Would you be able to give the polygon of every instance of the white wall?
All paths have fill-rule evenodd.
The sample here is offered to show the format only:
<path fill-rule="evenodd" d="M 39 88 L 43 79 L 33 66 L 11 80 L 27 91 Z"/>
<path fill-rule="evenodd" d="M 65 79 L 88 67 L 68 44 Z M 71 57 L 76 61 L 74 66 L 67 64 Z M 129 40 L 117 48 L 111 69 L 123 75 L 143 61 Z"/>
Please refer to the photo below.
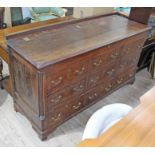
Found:
<path fill-rule="evenodd" d="M 4 20 L 5 24 L 6 22 L 8 27 L 11 26 L 12 26 L 11 21 L 11 16 L 10 7 L 5 7 Z M 23 18 L 30 17 L 31 17 L 30 11 L 28 7 L 22 7 Z"/>
<path fill-rule="evenodd" d="M 31 17 L 30 11 L 29 7 L 22 7 L 22 10 L 23 18 L 30 17 Z"/>
<path fill-rule="evenodd" d="M 112 7 L 75 7 L 73 11 L 73 16 L 76 18 L 81 18 L 85 17 L 98 15 L 102 14 L 111 13 L 112 12 L 114 8 Z"/>
<path fill-rule="evenodd" d="M 4 20 L 4 21 L 7 25 L 8 26 L 12 26 L 11 21 L 11 16 L 10 7 L 5 7 Z"/>

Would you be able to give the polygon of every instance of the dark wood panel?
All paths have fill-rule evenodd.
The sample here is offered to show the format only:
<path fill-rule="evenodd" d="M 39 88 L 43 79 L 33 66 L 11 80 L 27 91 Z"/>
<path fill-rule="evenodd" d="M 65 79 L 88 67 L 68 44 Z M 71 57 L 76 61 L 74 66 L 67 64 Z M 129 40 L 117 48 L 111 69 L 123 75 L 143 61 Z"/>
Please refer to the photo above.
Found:
<path fill-rule="evenodd" d="M 139 22 L 139 23 L 148 24 L 148 21 L 152 11 L 152 7 L 132 7 L 130 13 L 129 18 L 132 20 Z"/>
<path fill-rule="evenodd" d="M 48 65 L 53 64 L 60 61 L 86 52 L 103 46 L 125 38 L 139 33 L 148 30 L 147 26 L 127 19 L 121 16 L 116 14 L 109 16 L 102 16 L 89 20 L 76 20 L 67 24 L 63 26 L 60 24 L 42 29 L 42 31 L 32 31 L 29 33 L 21 33 L 18 35 L 7 37 L 7 41 L 8 45 L 15 49 L 17 53 L 18 53 L 37 68 L 42 68 Z M 110 24 L 112 26 L 109 26 L 109 22 Z"/>
<path fill-rule="evenodd" d="M 117 15 L 113 15 L 109 16 L 100 16 L 95 18 L 71 22 L 63 24 L 64 28 L 61 27 L 61 25 L 42 29 L 40 31 L 31 31 L 27 33 L 15 35 L 11 37 L 10 56 L 10 70 L 12 71 L 14 95 L 15 107 L 27 117 L 30 121 L 42 140 L 46 139 L 49 134 L 57 127 L 64 122 L 78 113 L 125 84 L 133 82 L 136 69 L 136 65 L 143 43 L 147 36 L 148 27 L 131 21 L 124 17 L 120 17 Z M 42 67 L 38 66 L 32 62 L 34 59 L 38 64 L 38 59 Z M 22 36 L 27 37 L 26 41 L 20 40 Z M 18 52 L 20 43 L 23 51 Z M 25 58 L 26 55 L 31 57 L 29 60 Z M 66 40 L 66 34 L 73 34 L 68 36 Z M 40 41 L 41 37 L 45 40 L 47 41 Z M 93 46 L 99 47 L 94 50 Z M 120 26 L 117 22 L 117 19 L 121 24 Z M 56 35 L 58 35 L 61 39 L 59 40 Z M 60 40 L 59 44 L 55 42 Z M 28 40 L 30 36 L 32 40 Z M 74 55 L 70 56 L 70 52 Z"/>

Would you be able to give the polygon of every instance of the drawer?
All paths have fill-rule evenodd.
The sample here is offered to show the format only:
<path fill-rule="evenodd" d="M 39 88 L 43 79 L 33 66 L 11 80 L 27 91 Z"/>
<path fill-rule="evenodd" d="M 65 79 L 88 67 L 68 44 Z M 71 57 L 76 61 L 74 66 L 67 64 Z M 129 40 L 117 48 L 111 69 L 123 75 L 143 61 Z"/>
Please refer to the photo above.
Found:
<path fill-rule="evenodd" d="M 119 59 L 121 55 L 121 51 L 120 53 L 121 49 L 121 47 L 114 49 L 113 48 L 108 50 L 107 51 L 103 57 L 104 62 L 109 64 L 112 63 L 117 62 Z"/>
<path fill-rule="evenodd" d="M 75 113 L 84 107 L 85 103 L 85 96 L 83 95 L 81 96 L 80 96 L 77 98 L 71 100 L 67 105 L 67 112 L 68 110 L 67 114 L 68 112 L 68 117 L 73 114 Z"/>
<path fill-rule="evenodd" d="M 88 82 L 88 88 L 91 88 L 95 86 L 101 82 L 102 76 L 102 72 L 94 72 L 90 74 Z"/>
<path fill-rule="evenodd" d="M 86 76 L 88 72 L 88 69 L 89 59 L 87 58 L 83 59 L 79 59 L 79 61 L 71 64 L 69 67 L 69 79 L 70 81 L 79 80 L 85 76 Z"/>
<path fill-rule="evenodd" d="M 88 92 L 85 94 L 86 98 L 86 100 L 85 104 L 87 105 L 97 100 L 101 95 L 101 91 L 99 86 L 96 87 L 92 89 Z"/>
<path fill-rule="evenodd" d="M 114 88 L 113 81 L 106 81 L 102 80 L 99 85 L 98 85 L 94 88 L 90 90 L 86 95 L 85 93 L 86 99 L 85 104 L 89 104 L 99 99 L 99 98 L 104 96 Z"/>
<path fill-rule="evenodd" d="M 78 96 L 82 94 L 86 91 L 86 79 L 85 79 L 81 81 L 76 84 L 70 86 L 69 95 L 72 96 Z"/>
<path fill-rule="evenodd" d="M 64 67 L 62 67 L 63 64 L 60 64 L 60 68 L 59 69 L 59 65 L 55 65 L 47 72 L 45 74 L 44 80 L 46 92 L 48 95 L 50 92 L 51 91 L 55 91 L 68 85 L 70 85 L 81 80 L 82 80 L 82 78 L 86 77 L 88 72 L 88 64 L 89 59 L 87 57 L 82 59 L 79 58 L 71 60 L 65 64 L 64 65 Z M 74 60 L 76 61 L 73 61 Z"/>
<path fill-rule="evenodd" d="M 130 41 L 129 43 L 129 41 L 123 46 L 122 55 L 123 56 L 127 56 L 125 57 L 136 55 L 134 54 L 140 53 L 143 46 L 143 40 L 140 40 L 136 41 Z"/>
<path fill-rule="evenodd" d="M 125 42 L 125 44 L 121 53 L 121 58 L 119 67 L 123 72 L 123 70 L 126 71 L 126 67 L 133 67 L 137 68 L 135 67 L 137 66 L 141 51 L 142 51 L 142 47 L 144 42 L 144 38 L 137 40 L 133 40 Z"/>
<path fill-rule="evenodd" d="M 121 63 L 119 65 L 119 71 L 124 71 L 125 73 L 126 69 L 126 68 L 131 67 L 137 68 L 137 65 L 139 60 L 140 54 L 139 55 L 135 55 L 131 57 L 131 56 L 127 58 L 122 58 Z"/>
<path fill-rule="evenodd" d="M 127 58 L 131 56 L 131 57 L 137 55 L 138 53 L 138 56 L 141 51 L 145 40 L 145 38 L 139 38 L 138 40 L 132 39 L 127 39 L 124 41 L 124 45 L 122 49 L 122 54 L 121 52 L 122 57 L 125 56 Z"/>
<path fill-rule="evenodd" d="M 141 55 L 136 55 L 138 56 L 135 56 L 131 58 L 130 57 L 127 61 L 126 59 L 122 60 L 121 59 L 121 63 L 119 65 L 117 73 L 119 73 L 126 72 L 128 68 L 134 68 L 136 70 L 139 59 L 139 56 Z"/>
<path fill-rule="evenodd" d="M 47 125 L 50 126 L 56 126 L 60 124 L 65 121 L 65 120 L 73 115 L 77 112 L 84 107 L 84 101 L 85 103 L 84 96 L 80 96 L 80 97 L 65 101 L 63 104 L 59 105 L 56 106 L 51 109 L 52 110 L 48 112 L 48 121 Z"/>
<path fill-rule="evenodd" d="M 64 70 L 60 70 L 59 72 L 52 73 L 48 75 L 46 75 L 46 86 L 47 94 L 49 94 L 51 90 L 56 89 L 57 89 L 64 86 L 69 80 L 68 79 L 68 73 L 66 69 L 62 69 Z"/>
<path fill-rule="evenodd" d="M 95 69 L 93 70 L 100 69 L 103 65 L 104 63 L 103 58 L 103 54 L 101 55 L 93 56 L 91 59 L 91 69 Z"/>
<path fill-rule="evenodd" d="M 115 87 L 122 84 L 135 76 L 135 68 L 126 68 L 126 72 L 121 72 L 123 73 L 119 72 L 121 73 L 118 72 L 118 76 L 117 74 L 116 79 L 113 83 L 113 84 Z"/>
<path fill-rule="evenodd" d="M 47 97 L 47 107 L 50 108 L 53 106 L 61 104 L 65 101 L 73 97 L 79 96 L 80 95 L 85 92 L 86 88 L 86 79 L 83 79 L 83 80 L 79 82 L 76 84 L 66 87 L 65 87 L 60 90 L 55 92 Z"/>
<path fill-rule="evenodd" d="M 51 111 L 48 111 L 48 115 L 47 117 L 48 121 L 47 126 L 53 126 L 53 127 L 58 125 L 62 123 L 67 118 L 68 114 L 66 103 L 62 103 L 64 104 L 58 105 L 56 106 L 49 110 Z"/>
<path fill-rule="evenodd" d="M 104 82 L 112 80 L 114 78 L 117 71 L 118 66 L 119 62 L 114 62 L 109 64 L 104 64 L 100 70 L 94 71 L 90 74 L 88 82 L 88 88 L 91 88 L 97 85 L 103 81 L 106 81 Z"/>
<path fill-rule="evenodd" d="M 114 62 L 109 64 L 106 64 L 103 68 L 101 72 L 102 74 L 102 80 L 106 80 L 110 81 L 111 80 L 115 77 L 115 75 L 117 72 L 119 64 L 119 61 Z"/>
<path fill-rule="evenodd" d="M 68 98 L 69 98 L 69 95 L 70 87 L 65 88 L 61 89 L 63 90 L 57 91 L 56 92 L 52 94 L 47 97 L 47 108 L 51 108 L 51 106 L 57 105 L 62 103 L 63 102 Z"/>
<path fill-rule="evenodd" d="M 116 63 L 119 61 L 121 55 L 120 48 L 121 50 L 121 46 L 119 46 L 115 49 L 112 45 L 111 48 L 104 48 L 102 54 L 101 51 L 103 49 L 99 49 L 99 52 L 97 50 L 96 53 L 101 53 L 100 54 L 96 54 L 96 55 L 91 57 L 91 69 L 94 70 L 98 70 L 102 69 L 103 66 L 107 64 Z"/>
<path fill-rule="evenodd" d="M 107 82 L 103 81 L 100 85 L 100 91 L 102 95 L 103 96 L 110 92 L 113 88 L 114 87 L 113 82 L 114 81 L 105 81 Z"/>

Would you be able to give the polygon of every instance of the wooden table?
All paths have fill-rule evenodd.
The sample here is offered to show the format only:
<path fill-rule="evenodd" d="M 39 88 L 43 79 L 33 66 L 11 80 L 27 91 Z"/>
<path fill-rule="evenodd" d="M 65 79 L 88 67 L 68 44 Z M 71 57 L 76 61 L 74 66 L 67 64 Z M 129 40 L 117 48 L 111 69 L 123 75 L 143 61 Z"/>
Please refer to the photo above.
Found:
<path fill-rule="evenodd" d="M 19 32 L 31 29 L 38 27 L 42 27 L 43 26 L 65 21 L 75 19 L 71 16 L 67 16 L 67 17 L 58 18 L 44 21 L 40 22 L 33 23 L 29 24 L 19 25 L 21 26 L 9 27 L 10 28 L 0 30 L 0 86 L 4 88 L 11 94 L 11 84 L 9 76 L 3 76 L 2 72 L 3 68 L 2 58 L 8 65 L 9 63 L 8 48 L 5 41 L 5 36 L 10 34 Z"/>
<path fill-rule="evenodd" d="M 106 132 L 97 138 L 95 139 L 89 139 L 82 142 L 77 146 L 83 147 L 87 147 L 91 146 L 96 147 L 102 147 L 102 146 L 106 147 L 113 146 L 113 147 L 120 146 L 155 146 L 155 87 L 154 87 L 140 98 L 140 104 L 125 117 L 115 125 Z"/>

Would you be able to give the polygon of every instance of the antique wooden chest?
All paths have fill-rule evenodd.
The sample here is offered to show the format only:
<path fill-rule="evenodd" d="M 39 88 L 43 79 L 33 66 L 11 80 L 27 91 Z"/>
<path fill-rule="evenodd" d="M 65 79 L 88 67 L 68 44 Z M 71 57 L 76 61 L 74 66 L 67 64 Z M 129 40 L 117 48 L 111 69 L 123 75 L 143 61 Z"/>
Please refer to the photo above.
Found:
<path fill-rule="evenodd" d="M 12 78 L 14 106 L 16 111 L 20 112 L 26 116 L 42 140 L 46 139 L 49 133 L 50 133 L 62 123 L 73 116 L 115 90 L 128 83 L 133 83 L 137 64 L 143 44 L 147 36 L 147 32 L 150 28 L 145 25 L 141 24 L 119 15 L 120 14 L 108 14 L 110 15 L 93 17 L 65 22 L 27 31 L 7 36 L 7 43 L 9 47 L 10 63 L 10 71 Z"/>

